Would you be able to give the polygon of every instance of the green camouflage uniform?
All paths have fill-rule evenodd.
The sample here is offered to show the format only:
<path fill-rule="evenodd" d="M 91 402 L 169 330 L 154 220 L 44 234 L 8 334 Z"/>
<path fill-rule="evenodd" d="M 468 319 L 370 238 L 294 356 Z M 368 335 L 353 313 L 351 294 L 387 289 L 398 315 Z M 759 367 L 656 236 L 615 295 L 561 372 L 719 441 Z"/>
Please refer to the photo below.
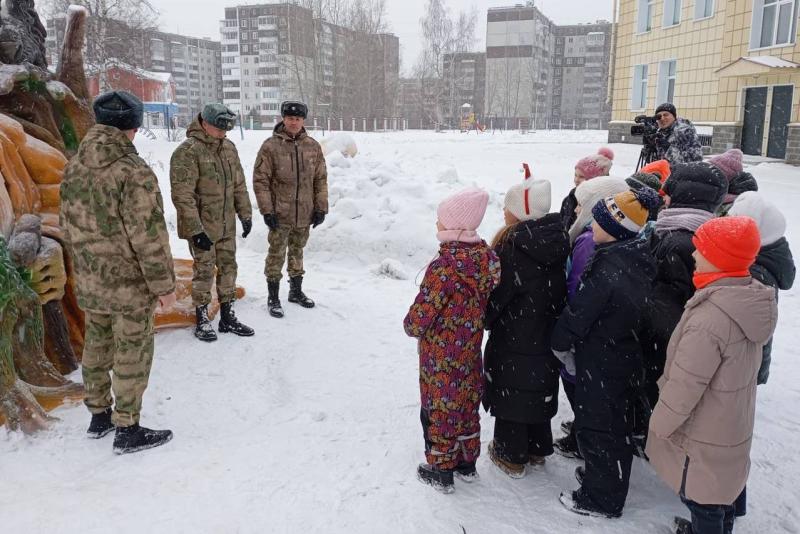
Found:
<path fill-rule="evenodd" d="M 253 187 L 261 214 L 276 214 L 279 224 L 278 229 L 269 231 L 269 250 L 265 268 L 265 272 L 268 282 L 279 282 L 282 277 L 282 269 L 288 252 L 288 273 L 290 278 L 303 275 L 303 250 L 309 238 L 310 226 L 314 211 L 328 212 L 327 168 L 321 146 L 303 130 L 294 139 L 287 134 L 281 123 L 276 126 L 273 136 L 263 143 L 256 160 L 253 178 Z"/>
<path fill-rule="evenodd" d="M 86 312 L 86 342 L 82 364 L 87 406 L 93 414 L 101 413 L 112 406 L 111 390 L 116 400 L 112 420 L 116 426 L 129 426 L 138 422 L 143 393 L 147 385 L 153 354 L 153 315 L 158 297 L 175 292 L 175 278 L 169 240 L 163 213 L 163 203 L 156 176 L 138 155 L 134 146 L 119 129 L 96 124 L 87 134 L 75 155 L 66 167 L 60 190 L 61 202 L 60 214 L 67 252 L 73 261 L 79 306 Z"/>
<path fill-rule="evenodd" d="M 188 240 L 194 263 L 192 294 L 194 306 L 210 304 L 215 266 L 217 270 L 217 294 L 221 303 L 231 302 L 235 297 L 235 284 L 237 275 L 236 252 L 236 214 L 243 220 L 252 219 L 252 209 L 241 164 L 235 145 L 228 139 L 215 139 L 204 132 L 199 117 L 187 129 L 187 138 L 174 152 L 170 163 L 171 196 L 177 211 L 179 237 Z M 210 251 L 204 251 L 195 247 L 191 240 L 192 236 L 206 232 L 213 245 Z"/>

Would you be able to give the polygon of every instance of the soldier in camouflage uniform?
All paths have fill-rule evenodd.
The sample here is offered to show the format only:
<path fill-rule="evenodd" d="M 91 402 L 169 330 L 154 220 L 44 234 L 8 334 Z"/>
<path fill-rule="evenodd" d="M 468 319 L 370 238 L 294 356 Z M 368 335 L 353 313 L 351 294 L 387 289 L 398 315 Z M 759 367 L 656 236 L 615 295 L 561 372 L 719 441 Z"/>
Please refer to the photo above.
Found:
<path fill-rule="evenodd" d="M 236 115 L 223 104 L 208 104 L 187 130 L 187 138 L 174 152 L 170 164 L 171 196 L 177 211 L 179 237 L 187 239 L 194 260 L 192 294 L 193 302 L 196 309 L 196 322 L 195 337 L 208 343 L 218 339 L 208 317 L 215 266 L 218 298 L 221 304 L 220 332 L 231 332 L 240 336 L 253 336 L 254 330 L 239 322 L 233 311 L 237 270 L 236 258 L 236 214 L 243 226 L 242 237 L 247 237 L 252 228 L 252 210 L 243 171 L 235 145 L 226 138 L 226 132 L 234 128 Z"/>
<path fill-rule="evenodd" d="M 253 187 L 260 210 L 269 229 L 269 249 L 265 269 L 269 294 L 268 302 L 270 314 L 274 317 L 283 317 L 284 313 L 279 298 L 279 284 L 288 249 L 288 270 L 290 286 L 289 302 L 296 303 L 306 308 L 313 308 L 315 303 L 302 292 L 303 268 L 303 250 L 308 240 L 311 226 L 316 227 L 324 222 L 328 209 L 327 173 L 325 161 L 320 145 L 305 132 L 304 121 L 308 111 L 304 103 L 296 102 L 284 102 L 281 107 L 283 121 L 276 126 L 272 137 L 264 142 L 257 156 L 253 178 Z"/>
<path fill-rule="evenodd" d="M 101 438 L 116 428 L 114 447 L 115 453 L 128 453 L 161 445 L 172 439 L 172 432 L 150 430 L 139 425 L 143 394 L 147 386 L 153 357 L 153 329 L 156 304 L 170 308 L 175 302 L 175 278 L 169 240 L 163 213 L 163 203 L 156 176 L 139 156 L 132 142 L 143 115 L 143 105 L 134 95 L 122 91 L 102 94 L 93 102 L 97 125 L 91 128 L 65 170 L 60 190 L 61 201 L 60 216 L 67 251 L 74 265 L 79 306 L 85 311 L 86 337 L 82 366 L 86 395 L 85 404 L 93 415 L 88 432 L 90 437 Z"/>

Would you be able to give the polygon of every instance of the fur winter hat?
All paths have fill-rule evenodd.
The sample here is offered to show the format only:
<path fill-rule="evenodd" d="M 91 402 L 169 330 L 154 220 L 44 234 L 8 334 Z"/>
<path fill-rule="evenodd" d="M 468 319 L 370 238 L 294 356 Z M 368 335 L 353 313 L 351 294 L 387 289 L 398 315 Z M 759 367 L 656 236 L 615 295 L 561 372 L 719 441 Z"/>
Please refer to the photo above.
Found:
<path fill-rule="evenodd" d="M 669 179 L 663 184 L 662 189 L 666 195 L 670 196 L 669 208 L 694 208 L 714 213 L 721 206 L 728 189 L 728 183 L 721 171 L 715 166 L 705 162 L 694 162 L 690 163 L 674 165 Z"/>
<path fill-rule="evenodd" d="M 504 207 L 520 221 L 536 220 L 548 214 L 551 206 L 551 183 L 546 180 L 533 180 L 528 164 L 524 163 L 525 181 L 510 188 L 505 196 Z"/>
<path fill-rule="evenodd" d="M 709 220 L 698 228 L 692 240 L 698 252 L 712 264 L 723 272 L 740 272 L 748 270 L 755 261 L 761 246 L 761 240 L 756 222 L 752 218 L 745 216 L 729 216 Z"/>
<path fill-rule="evenodd" d="M 660 182 L 663 184 L 669 177 L 671 173 L 670 163 L 666 160 L 657 160 L 641 168 L 640 172 L 645 173 L 653 173 L 659 175 Z"/>
<path fill-rule="evenodd" d="M 614 160 L 614 153 L 609 147 L 603 147 L 599 149 L 597 154 L 585 157 L 576 164 L 575 169 L 581 172 L 586 180 L 588 180 L 602 176 L 608 176 Z"/>
<path fill-rule="evenodd" d="M 607 177 L 600 177 L 595 179 L 581 183 L 575 190 L 575 196 L 582 209 L 569 231 L 570 240 L 573 244 L 579 235 L 583 233 L 587 225 L 589 225 L 592 219 L 592 207 L 600 200 L 628 190 L 629 186 L 622 179 Z"/>
<path fill-rule="evenodd" d="M 710 158 L 708 162 L 720 169 L 728 182 L 730 182 L 736 174 L 742 172 L 743 168 L 743 152 L 738 149 L 731 149 L 721 154 Z"/>
<path fill-rule="evenodd" d="M 650 211 L 658 206 L 659 198 L 656 192 L 646 187 L 636 191 L 627 191 L 597 202 L 593 208 L 592 212 L 595 222 L 610 235 L 619 240 L 630 239 L 636 237 L 648 221 Z"/>
<path fill-rule="evenodd" d="M 787 224 L 785 217 L 776 206 L 762 195 L 753 191 L 747 191 L 738 196 L 729 212 L 729 216 L 746 216 L 755 220 L 761 236 L 761 246 L 767 246 L 776 242 L 785 235 Z"/>
<path fill-rule="evenodd" d="M 481 223 L 488 205 L 489 197 L 487 191 L 473 187 L 461 191 L 443 200 L 437 209 L 438 220 L 446 230 L 460 230 L 475 231 Z"/>
<path fill-rule="evenodd" d="M 93 102 L 93 109 L 96 121 L 99 124 L 117 128 L 123 131 L 136 129 L 141 127 L 143 119 L 143 103 L 134 95 L 125 91 L 112 91 L 98 95 Z"/>

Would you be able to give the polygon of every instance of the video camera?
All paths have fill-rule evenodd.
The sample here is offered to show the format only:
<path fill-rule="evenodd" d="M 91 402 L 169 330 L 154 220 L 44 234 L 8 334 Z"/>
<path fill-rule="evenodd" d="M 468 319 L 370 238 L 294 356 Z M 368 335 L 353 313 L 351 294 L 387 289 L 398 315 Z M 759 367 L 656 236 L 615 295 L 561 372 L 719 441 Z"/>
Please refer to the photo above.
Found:
<path fill-rule="evenodd" d="M 645 115 L 639 115 L 634 118 L 635 125 L 631 127 L 631 136 L 643 136 L 646 138 L 655 135 L 658 130 L 656 118 Z"/>
<path fill-rule="evenodd" d="M 639 115 L 634 118 L 635 125 L 631 126 L 631 136 L 643 136 L 643 145 L 638 164 L 637 162 L 636 173 L 643 166 L 655 161 L 657 152 L 657 139 L 659 128 L 655 117 L 651 117 L 646 115 Z"/>

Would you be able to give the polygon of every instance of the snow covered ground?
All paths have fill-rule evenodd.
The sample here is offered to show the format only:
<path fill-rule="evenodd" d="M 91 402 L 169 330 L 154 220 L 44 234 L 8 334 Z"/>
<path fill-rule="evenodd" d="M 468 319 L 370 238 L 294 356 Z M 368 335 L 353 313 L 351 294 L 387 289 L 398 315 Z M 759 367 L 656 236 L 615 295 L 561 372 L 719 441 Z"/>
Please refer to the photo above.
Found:
<path fill-rule="evenodd" d="M 175 430 L 175 440 L 160 449 L 120 458 L 111 453 L 111 436 L 97 442 L 84 438 L 89 416 L 81 404 L 57 409 L 61 421 L 52 431 L 32 438 L 0 431 L 0 524 L 4 533 L 342 533 L 667 533 L 674 514 L 686 514 L 682 504 L 641 460 L 635 459 L 630 495 L 622 520 L 583 519 L 564 510 L 557 499 L 560 490 L 576 488 L 572 472 L 578 463 L 555 456 L 523 480 L 511 480 L 494 468 L 484 453 L 478 464 L 482 480 L 470 486 L 457 482 L 456 494 L 444 496 L 416 482 L 415 467 L 424 458 L 419 418 L 416 343 L 405 336 L 400 323 L 418 289 L 415 280 L 436 251 L 435 206 L 446 194 L 473 183 L 490 190 L 492 199 L 481 232 L 488 240 L 500 226 L 504 190 L 521 178 L 521 162 L 529 162 L 535 175 L 553 181 L 553 211 L 571 186 L 573 164 L 603 144 L 605 131 L 482 134 L 415 132 L 354 135 L 361 151 L 355 160 L 329 156 L 331 213 L 325 225 L 314 231 L 306 253 L 308 294 L 319 303 L 313 311 L 286 303 L 287 317 L 281 321 L 267 317 L 263 263 L 267 247 L 265 226 L 257 216 L 252 235 L 239 243 L 239 282 L 249 292 L 236 311 L 258 334 L 249 340 L 225 336 L 210 346 L 196 341 L 188 329 L 157 334 L 155 363 L 144 405 L 142 424 Z M 760 388 L 747 517 L 736 523 L 738 533 L 800 533 L 800 463 L 796 438 L 800 429 L 800 310 L 797 290 L 783 294 L 769 385 Z M 789 237 L 796 253 L 800 250 L 800 170 L 783 164 L 763 163 L 749 167 L 765 193 L 790 219 Z M 175 214 L 169 199 L 168 163 L 174 144 L 137 138 L 140 153 L 153 164 L 160 177 L 176 256 L 189 257 L 186 245 L 175 236 Z M 233 132 L 248 176 L 266 132 L 249 132 L 243 142 Z M 617 156 L 612 175 L 629 176 L 639 154 L 636 146 L 614 145 Z M 483 446 L 491 439 L 493 419 L 483 416 Z M 562 410 L 553 422 L 556 437 L 561 419 L 572 416 L 563 397 Z"/>

